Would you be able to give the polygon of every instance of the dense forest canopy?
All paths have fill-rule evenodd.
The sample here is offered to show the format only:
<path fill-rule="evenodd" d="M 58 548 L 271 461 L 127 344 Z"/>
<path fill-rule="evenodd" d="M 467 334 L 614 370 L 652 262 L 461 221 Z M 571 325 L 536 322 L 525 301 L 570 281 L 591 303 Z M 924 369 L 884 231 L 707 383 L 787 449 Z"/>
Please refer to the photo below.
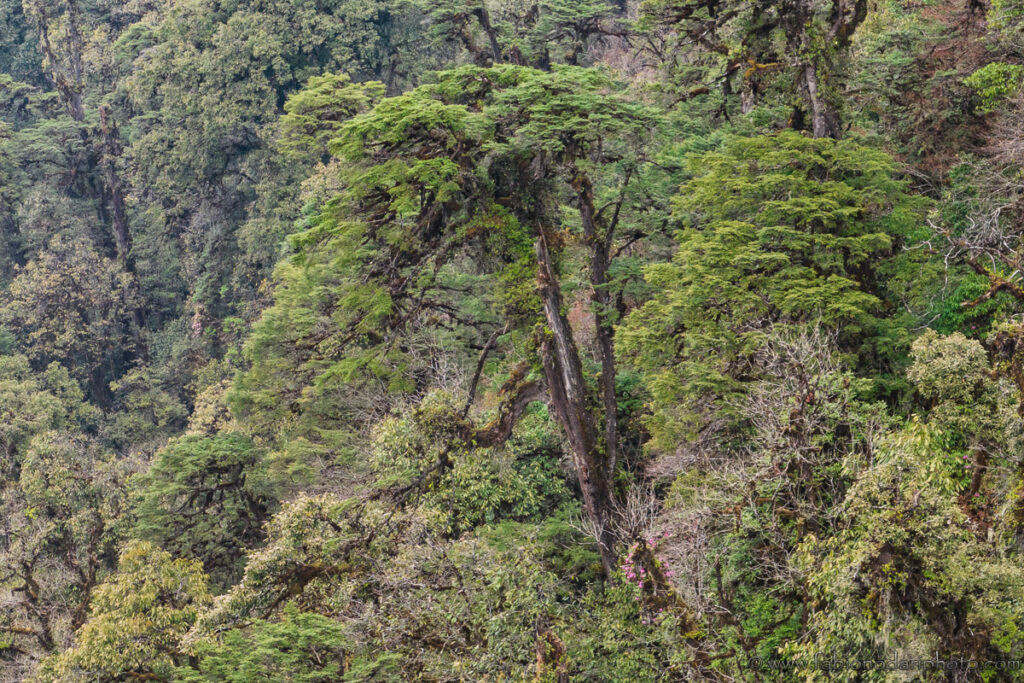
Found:
<path fill-rule="evenodd" d="M 1024 679 L 1024 3 L 1004 0 L 0 0 L 0 681 L 990 681 Z"/>

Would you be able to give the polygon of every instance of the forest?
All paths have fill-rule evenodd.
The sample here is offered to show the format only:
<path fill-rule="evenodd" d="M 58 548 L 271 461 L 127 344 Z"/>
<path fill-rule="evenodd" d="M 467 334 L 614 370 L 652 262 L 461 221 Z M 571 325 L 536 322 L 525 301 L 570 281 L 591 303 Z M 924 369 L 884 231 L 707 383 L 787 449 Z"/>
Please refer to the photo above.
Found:
<path fill-rule="evenodd" d="M 1024 0 L 0 0 L 0 682 L 288 682 L 1024 681 Z"/>

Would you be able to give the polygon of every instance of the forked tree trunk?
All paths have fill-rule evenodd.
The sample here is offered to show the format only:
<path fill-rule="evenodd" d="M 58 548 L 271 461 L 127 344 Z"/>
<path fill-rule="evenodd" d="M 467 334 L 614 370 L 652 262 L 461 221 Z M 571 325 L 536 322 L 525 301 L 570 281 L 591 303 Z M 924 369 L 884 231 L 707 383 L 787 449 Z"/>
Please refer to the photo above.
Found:
<path fill-rule="evenodd" d="M 614 309 L 609 288 L 609 271 L 611 260 L 611 246 L 615 227 L 618 217 L 618 206 L 613 221 L 604 223 L 604 231 L 598 228 L 599 217 L 594 205 L 594 187 L 588 176 L 577 170 L 572 185 L 577 194 L 577 199 L 584 236 L 590 257 L 590 275 L 595 333 L 601 365 L 600 387 L 603 410 L 606 478 L 611 479 L 614 475 L 618 454 L 618 425 L 617 418 L 618 406 L 615 383 L 616 375 L 612 313 Z"/>
<path fill-rule="evenodd" d="M 542 342 L 541 355 L 552 408 L 558 421 L 566 434 L 583 499 L 585 513 L 593 526 L 605 572 L 610 575 L 615 566 L 614 537 L 610 519 L 612 507 L 611 484 L 608 474 L 606 451 L 602 442 L 584 378 L 578 350 L 573 339 L 571 327 L 562 311 L 562 299 L 559 283 L 552 266 L 547 237 L 542 227 L 536 246 L 538 261 L 538 285 L 548 329 Z"/>

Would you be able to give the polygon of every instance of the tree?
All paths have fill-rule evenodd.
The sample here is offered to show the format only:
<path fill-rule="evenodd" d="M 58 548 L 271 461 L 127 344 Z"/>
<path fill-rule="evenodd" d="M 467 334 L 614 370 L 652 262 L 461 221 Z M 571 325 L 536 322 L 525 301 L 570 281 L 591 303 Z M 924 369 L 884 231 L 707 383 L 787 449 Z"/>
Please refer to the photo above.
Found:
<path fill-rule="evenodd" d="M 508 422 L 518 420 L 515 430 L 507 435 L 501 425 L 504 416 L 499 415 L 467 440 L 453 437 L 452 431 L 468 427 L 459 417 L 462 397 L 449 392 L 435 391 L 430 393 L 408 414 L 380 421 L 374 428 L 372 464 L 378 485 L 412 486 L 423 473 L 439 463 L 446 463 L 429 490 L 418 499 L 417 506 L 430 520 L 430 527 L 444 537 L 456 538 L 482 524 L 493 524 L 505 519 L 541 521 L 571 497 L 557 462 L 558 438 L 554 421 L 537 415 L 507 416 Z"/>
<path fill-rule="evenodd" d="M 621 333 L 620 351 L 644 371 L 654 408 L 648 422 L 654 448 L 667 451 L 718 418 L 729 417 L 730 405 L 743 395 L 745 385 L 758 377 L 752 360 L 771 328 L 817 321 L 839 331 L 839 349 L 859 359 L 853 369 L 892 374 L 907 333 L 899 321 L 886 316 L 885 302 L 894 296 L 885 283 L 896 267 L 886 261 L 920 214 L 918 204 L 892 176 L 892 164 L 885 154 L 849 141 L 813 140 L 791 131 L 772 136 L 729 139 L 721 149 L 691 158 L 692 178 L 675 198 L 675 211 L 684 228 L 677 234 L 679 248 L 671 263 L 649 265 L 646 274 L 656 293 L 650 302 L 631 314 Z"/>
<path fill-rule="evenodd" d="M 424 2 L 420 0 L 424 13 L 429 17 L 434 38 L 442 42 L 459 45 L 476 65 L 486 67 L 505 63 L 547 69 L 554 63 L 582 65 L 597 42 L 609 37 L 625 37 L 627 32 L 620 22 L 623 7 L 603 0 L 585 0 L 572 2 L 565 0 L 542 0 L 536 3 L 519 4 L 510 2 L 493 3 L 482 0 L 443 0 L 439 2 Z"/>
<path fill-rule="evenodd" d="M 345 73 L 355 81 L 379 80 L 393 90 L 413 80 L 429 62 L 415 36 L 418 15 L 409 4 L 377 0 L 332 0 L 314 5 L 296 0 L 278 0 L 253 6 L 207 1 L 181 4 L 139 23 L 125 38 L 132 72 L 121 84 L 128 110 L 143 113 L 130 121 L 134 135 L 129 151 L 133 160 L 132 183 L 146 212 L 140 229 L 153 245 L 162 245 L 181 268 L 188 287 L 174 303 L 186 305 L 186 314 L 210 322 L 234 313 L 234 304 L 252 296 L 274 261 L 266 262 L 265 244 L 257 242 L 260 252 L 240 255 L 236 231 L 250 217 L 250 205 L 276 181 L 298 184 L 303 178 L 290 175 L 295 170 L 277 161 L 273 141 L 284 102 L 306 82 L 327 72 Z M 280 238 L 299 215 L 255 217 L 273 220 L 273 238 Z M 255 267 L 232 272 L 236 260 Z M 255 204 L 257 214 L 265 205 Z"/>
<path fill-rule="evenodd" d="M 326 200 L 336 188 L 331 181 L 337 171 L 330 170 L 331 158 L 327 146 L 346 120 L 367 109 L 384 95 L 387 86 L 375 81 L 356 84 L 346 75 L 326 73 L 311 77 L 302 89 L 290 95 L 284 105 L 284 112 L 277 122 L 272 146 L 277 153 L 267 158 L 260 170 L 261 180 L 254 189 L 256 196 L 238 233 L 239 244 L 244 253 L 236 270 L 236 278 L 248 278 L 252 285 L 263 284 L 260 279 L 270 274 L 274 264 L 281 256 L 282 244 L 286 236 L 305 220 L 308 206 Z"/>
<path fill-rule="evenodd" d="M 378 435 L 374 477 L 368 487 L 345 499 L 335 494 L 301 495 L 285 504 L 266 524 L 267 540 L 261 548 L 249 553 L 244 575 L 225 598 L 198 623 L 191 640 L 204 638 L 217 629 L 236 624 L 250 614 L 265 618 L 277 612 L 287 601 L 295 599 L 300 606 L 341 583 L 364 580 L 382 562 L 386 562 L 408 541 L 433 530 L 449 536 L 455 532 L 454 521 L 443 517 L 457 501 L 468 499 L 466 506 L 486 515 L 488 506 L 501 507 L 503 495 L 487 495 L 488 481 L 465 482 L 460 479 L 474 464 L 466 455 L 496 449 L 509 440 L 528 404 L 536 400 L 536 382 L 524 388 L 519 378 L 506 381 L 500 393 L 515 396 L 513 403 L 503 402 L 483 425 L 440 391 L 427 395 L 412 415 L 418 430 L 403 430 L 396 420 L 383 422 Z M 538 513 L 543 505 L 557 503 L 562 490 L 549 471 L 540 470 L 509 498 L 516 507 L 507 517 L 528 517 Z M 540 494 L 529 485 L 534 482 L 546 484 L 551 501 L 539 501 Z M 470 483 L 483 488 L 482 493 L 468 489 Z M 468 528 L 478 520 L 459 520 Z"/>
<path fill-rule="evenodd" d="M 515 329 L 542 369 L 548 398 L 569 443 L 589 519 L 595 527 L 608 571 L 614 564 L 615 537 L 609 517 L 618 444 L 613 325 L 618 313 L 609 272 L 621 226 L 628 223 L 633 242 L 645 236 L 644 206 L 630 190 L 648 171 L 642 154 L 657 123 L 653 112 L 628 100 L 607 77 L 595 71 L 565 67 L 549 73 L 509 66 L 486 69 L 468 67 L 441 75 L 437 83 L 385 101 L 346 124 L 332 148 L 346 160 L 345 193 L 328 203 L 312 228 L 291 238 L 298 253 L 280 267 L 277 303 L 265 312 L 246 348 L 254 367 L 240 382 L 234 399 L 240 411 L 275 415 L 316 413 L 318 424 L 337 422 L 337 394 L 352 394 L 346 387 L 379 383 L 397 392 L 430 386 L 429 370 L 415 367 L 413 339 L 434 319 L 450 330 L 458 347 L 479 346 L 485 357 L 498 337 Z M 582 247 L 601 372 L 596 390 L 585 380 L 582 357 L 566 315 L 562 291 L 569 239 Z M 511 404 L 535 388 L 524 367 L 512 371 Z M 498 291 L 487 292 L 486 274 L 497 275 Z M 573 213 L 564 220 L 563 204 Z"/>
<path fill-rule="evenodd" d="M 1006 387 L 991 381 L 987 355 L 979 342 L 966 339 L 960 332 L 941 339 L 934 331 L 930 330 L 915 341 L 912 347 L 913 362 L 906 374 L 929 405 L 931 423 L 944 430 L 948 439 L 946 449 L 964 451 L 965 458 L 970 454 L 971 463 L 967 469 L 971 471 L 970 482 L 964 493 L 968 501 L 980 492 L 991 459 L 997 456 L 1008 439 L 1007 426 L 1014 421 L 1006 412 Z"/>
<path fill-rule="evenodd" d="M 95 441 L 79 433 L 47 431 L 35 436 L 24 451 L 18 477 L 6 482 L 0 494 L 3 511 L 0 584 L 12 592 L 0 610 L 0 633 L 4 634 L 2 650 L 8 654 L 34 659 L 66 646 L 73 632 L 85 622 L 92 591 L 116 558 L 116 544 L 122 537 L 120 523 L 125 507 L 123 490 L 126 473 L 122 464 L 102 451 Z"/>
<path fill-rule="evenodd" d="M 311 683 L 339 681 L 345 668 L 344 653 L 352 646 L 343 626 L 335 621 L 316 613 L 301 612 L 292 605 L 287 605 L 279 621 L 258 621 L 248 628 L 231 630 L 217 642 L 203 642 L 195 647 L 197 663 L 194 667 L 182 667 L 175 672 L 176 680 L 195 682 L 205 681 L 231 683 L 244 683 L 255 680 L 286 680 L 298 683 Z"/>
<path fill-rule="evenodd" d="M 181 652 L 180 641 L 195 620 L 197 613 L 211 603 L 205 576 L 197 562 L 172 558 L 169 554 L 146 542 L 131 542 L 121 553 L 117 572 L 97 588 L 90 604 L 91 610 L 89 618 L 77 634 L 74 647 L 44 660 L 37 677 L 41 681 L 113 681 L 129 679 L 166 679 L 176 667 L 187 659 Z"/>
<path fill-rule="evenodd" d="M 259 452 L 248 438 L 235 434 L 223 434 L 212 437 L 187 436 L 173 442 L 158 452 L 150 470 L 133 481 L 139 496 L 134 510 L 138 520 L 135 533 L 138 537 L 153 541 L 180 556 L 201 560 L 205 571 L 216 585 L 228 585 L 239 573 L 241 556 L 244 550 L 256 546 L 263 538 L 262 523 L 269 515 L 273 500 Z"/>
<path fill-rule="evenodd" d="M 835 536 L 826 540 L 809 536 L 802 550 L 802 563 L 808 573 L 808 583 L 818 607 L 811 617 L 807 643 L 794 644 L 789 651 L 810 660 L 826 651 L 842 656 L 879 655 L 897 639 L 908 651 L 908 657 L 960 657 L 978 663 L 979 675 L 997 675 L 997 662 L 1018 657 L 1020 620 L 1017 607 L 1022 599 L 1019 562 L 1003 556 L 973 532 L 971 521 L 956 502 L 956 472 L 936 430 L 914 422 L 882 443 L 875 463 L 858 478 L 843 504 L 843 520 Z M 883 671 L 874 671 L 873 680 L 882 680 Z M 843 680 L 856 680 L 853 672 L 847 672 Z"/>
<path fill-rule="evenodd" d="M 39 63 L 35 33 L 25 15 L 22 0 L 5 0 L 0 14 L 3 18 L 0 22 L 0 63 L 5 65 L 4 71 L 18 80 L 27 80 L 38 75 L 37 67 Z"/>
<path fill-rule="evenodd" d="M 4 221 L 6 249 L 12 263 L 22 265 L 43 250 L 51 239 L 58 235 L 66 239 L 83 239 L 91 242 L 104 252 L 114 253 L 112 238 L 98 186 L 101 182 L 96 167 L 94 140 L 90 137 L 91 125 L 89 121 L 77 121 L 67 114 L 56 94 L 45 88 L 5 79 L 6 96 L 0 106 L 8 125 L 0 145 L 5 163 L 4 199 L 10 210 Z"/>
<path fill-rule="evenodd" d="M 109 105 L 97 103 L 95 95 L 109 91 L 113 85 L 109 82 L 89 83 L 90 77 L 112 73 L 112 69 L 95 68 L 109 65 L 90 63 L 88 35 L 91 29 L 86 20 L 89 14 L 102 15 L 104 10 L 84 0 L 64 0 L 58 3 L 49 3 L 27 0 L 23 3 L 26 12 L 33 20 L 39 35 L 43 71 L 49 83 L 54 89 L 69 118 L 77 124 L 79 136 L 85 149 L 87 170 L 93 178 L 88 196 L 99 206 L 98 217 L 103 223 L 110 222 L 110 234 L 106 236 L 108 242 L 112 242 L 122 266 L 129 272 L 135 271 L 131 257 L 132 237 L 126 202 L 127 189 L 118 164 L 123 148 Z M 141 328 L 143 320 L 138 312 L 135 323 Z"/>
<path fill-rule="evenodd" d="M 110 510 L 116 509 L 119 495 L 108 478 L 93 485 L 87 478 L 111 474 L 104 463 L 75 460 L 81 450 L 100 461 L 94 443 L 82 437 L 80 431 L 94 426 L 99 417 L 94 409 L 84 403 L 81 390 L 64 369 L 54 363 L 42 373 L 34 373 L 24 356 L 0 356 L 0 503 L 4 516 L 0 528 L 0 584 L 9 595 L 0 608 L 0 656 L 13 671 L 27 671 L 36 657 L 62 644 L 78 619 L 84 615 L 92 582 L 104 562 L 100 555 L 114 537 L 104 526 L 111 516 L 89 508 L 97 502 L 96 492 L 110 497 Z"/>
<path fill-rule="evenodd" d="M 167 442 L 168 438 L 179 433 L 186 423 L 188 409 L 180 397 L 166 387 L 174 383 L 162 377 L 151 367 L 144 367 L 127 372 L 110 386 L 114 396 L 102 427 L 102 438 L 120 453 L 149 457 Z"/>
<path fill-rule="evenodd" d="M 84 403 L 81 389 L 64 368 L 54 362 L 41 373 L 34 373 L 26 356 L 2 355 L 0 359 L 0 451 L 3 458 L 2 471 L 4 480 L 16 478 L 20 469 L 24 452 L 33 437 L 46 431 L 73 432 L 94 426 L 98 418 L 96 409 Z"/>
<path fill-rule="evenodd" d="M 56 237 L 50 243 L 48 249 L 19 271 L 8 289 L 0 316 L 3 323 L 18 331 L 27 356 L 40 367 L 56 360 L 74 369 L 75 378 L 88 386 L 90 395 L 101 404 L 110 400 L 110 383 L 126 365 L 135 346 L 131 328 L 132 312 L 137 305 L 138 295 L 134 278 L 115 261 L 100 255 L 87 243 Z"/>
<path fill-rule="evenodd" d="M 748 95 L 756 97 L 764 88 L 760 81 L 765 73 L 777 70 L 785 71 L 789 86 L 804 104 L 795 109 L 791 121 L 795 128 L 802 128 L 802 119 L 808 114 L 814 137 L 839 138 L 843 131 L 840 113 L 840 71 L 845 53 L 855 32 L 868 14 L 867 0 L 846 1 L 796 0 L 781 3 L 771 2 L 746 3 L 716 0 L 653 0 L 645 4 L 645 12 L 651 25 L 669 31 L 679 50 L 689 50 L 691 46 L 713 57 L 712 64 L 695 70 L 703 79 L 691 94 L 704 93 L 714 83 L 720 83 L 726 96 L 732 95 L 735 80 Z M 684 53 L 679 60 L 686 62 L 694 60 L 691 53 Z M 675 60 L 665 59 L 670 66 Z"/>
<path fill-rule="evenodd" d="M 871 380 L 856 377 L 844 364 L 833 333 L 817 323 L 768 330 L 746 369 L 752 381 L 730 403 L 742 428 L 713 413 L 692 439 L 661 442 L 651 449 L 651 467 L 668 473 L 664 503 L 650 527 L 666 530 L 667 538 L 649 532 L 645 541 L 662 562 L 663 572 L 674 574 L 673 588 L 697 615 L 704 635 L 698 643 L 720 675 L 754 681 L 767 670 L 758 668 L 757 661 L 779 657 L 779 648 L 802 637 L 809 608 L 804 577 L 800 568 L 801 546 L 809 534 L 827 535 L 834 531 L 846 492 L 860 463 L 869 461 L 890 420 L 885 404 L 867 401 Z M 651 430 L 659 435 L 664 426 L 654 423 Z M 674 446 L 673 451 L 662 452 L 663 444 Z"/>
<path fill-rule="evenodd" d="M 348 119 L 357 114 L 365 111 L 384 95 L 385 85 L 373 81 L 354 85 L 348 75 L 328 74 L 312 77 L 301 90 L 289 97 L 284 106 L 284 113 L 279 120 L 280 136 L 279 148 L 295 161 L 301 160 L 326 162 L 330 158 L 328 144 L 338 133 Z"/>

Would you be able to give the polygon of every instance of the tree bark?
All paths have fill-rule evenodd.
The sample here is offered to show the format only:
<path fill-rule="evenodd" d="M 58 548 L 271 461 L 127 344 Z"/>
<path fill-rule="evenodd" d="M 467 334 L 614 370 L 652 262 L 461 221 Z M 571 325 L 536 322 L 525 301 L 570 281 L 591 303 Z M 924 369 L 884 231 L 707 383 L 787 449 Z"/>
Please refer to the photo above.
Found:
<path fill-rule="evenodd" d="M 100 153 L 99 164 L 111 206 L 113 235 L 118 257 L 126 272 L 137 278 L 134 261 L 131 255 L 132 240 L 127 215 L 123 184 L 115 166 L 115 162 L 122 152 L 116 129 L 111 121 L 109 109 L 104 105 L 99 108 L 102 145 Z M 139 355 L 144 359 L 148 358 L 148 352 L 142 336 L 145 323 L 145 316 L 140 306 L 133 306 L 131 310 L 133 333 Z"/>
<path fill-rule="evenodd" d="M 613 337 L 613 321 L 611 317 L 613 305 L 608 287 L 608 275 L 613 225 L 607 225 L 604 231 L 599 231 L 597 214 L 594 204 L 594 189 L 589 177 L 577 170 L 572 181 L 572 185 L 577 194 L 578 206 L 581 217 L 584 236 L 590 255 L 590 274 L 595 332 L 602 369 L 600 381 L 604 416 L 604 438 L 606 477 L 610 480 L 614 475 L 617 459 L 618 430 L 617 421 L 618 408 L 615 384 L 616 372 Z"/>
<path fill-rule="evenodd" d="M 501 56 L 501 48 L 498 39 L 497 32 L 490 20 L 490 16 L 485 4 L 481 3 L 481 5 L 473 11 L 480 25 L 488 39 L 494 64 L 498 64 L 502 61 Z"/>
<path fill-rule="evenodd" d="M 110 198 L 115 245 L 119 256 L 128 271 L 132 271 L 128 263 L 131 242 L 125 205 L 123 186 L 114 164 L 116 159 L 120 154 L 120 147 L 110 120 L 109 109 L 105 106 L 101 106 L 99 110 L 103 146 L 100 163 Z"/>
<path fill-rule="evenodd" d="M 816 66 L 812 63 L 806 63 L 803 68 L 801 75 L 801 81 L 811 109 L 812 123 L 812 133 L 815 138 L 829 138 L 838 139 L 841 135 L 840 120 L 835 108 L 821 92 Z"/>
<path fill-rule="evenodd" d="M 566 434 L 583 499 L 584 509 L 594 529 L 605 573 L 610 574 L 615 568 L 614 537 L 610 522 L 612 503 L 610 482 L 607 476 L 607 455 L 600 439 L 595 417 L 591 410 L 579 355 L 568 321 L 562 312 L 562 297 L 558 280 L 554 272 L 545 231 L 542 226 L 535 246 L 538 259 L 538 287 L 548 328 L 541 342 L 542 362 L 551 402 L 556 417 Z"/>

